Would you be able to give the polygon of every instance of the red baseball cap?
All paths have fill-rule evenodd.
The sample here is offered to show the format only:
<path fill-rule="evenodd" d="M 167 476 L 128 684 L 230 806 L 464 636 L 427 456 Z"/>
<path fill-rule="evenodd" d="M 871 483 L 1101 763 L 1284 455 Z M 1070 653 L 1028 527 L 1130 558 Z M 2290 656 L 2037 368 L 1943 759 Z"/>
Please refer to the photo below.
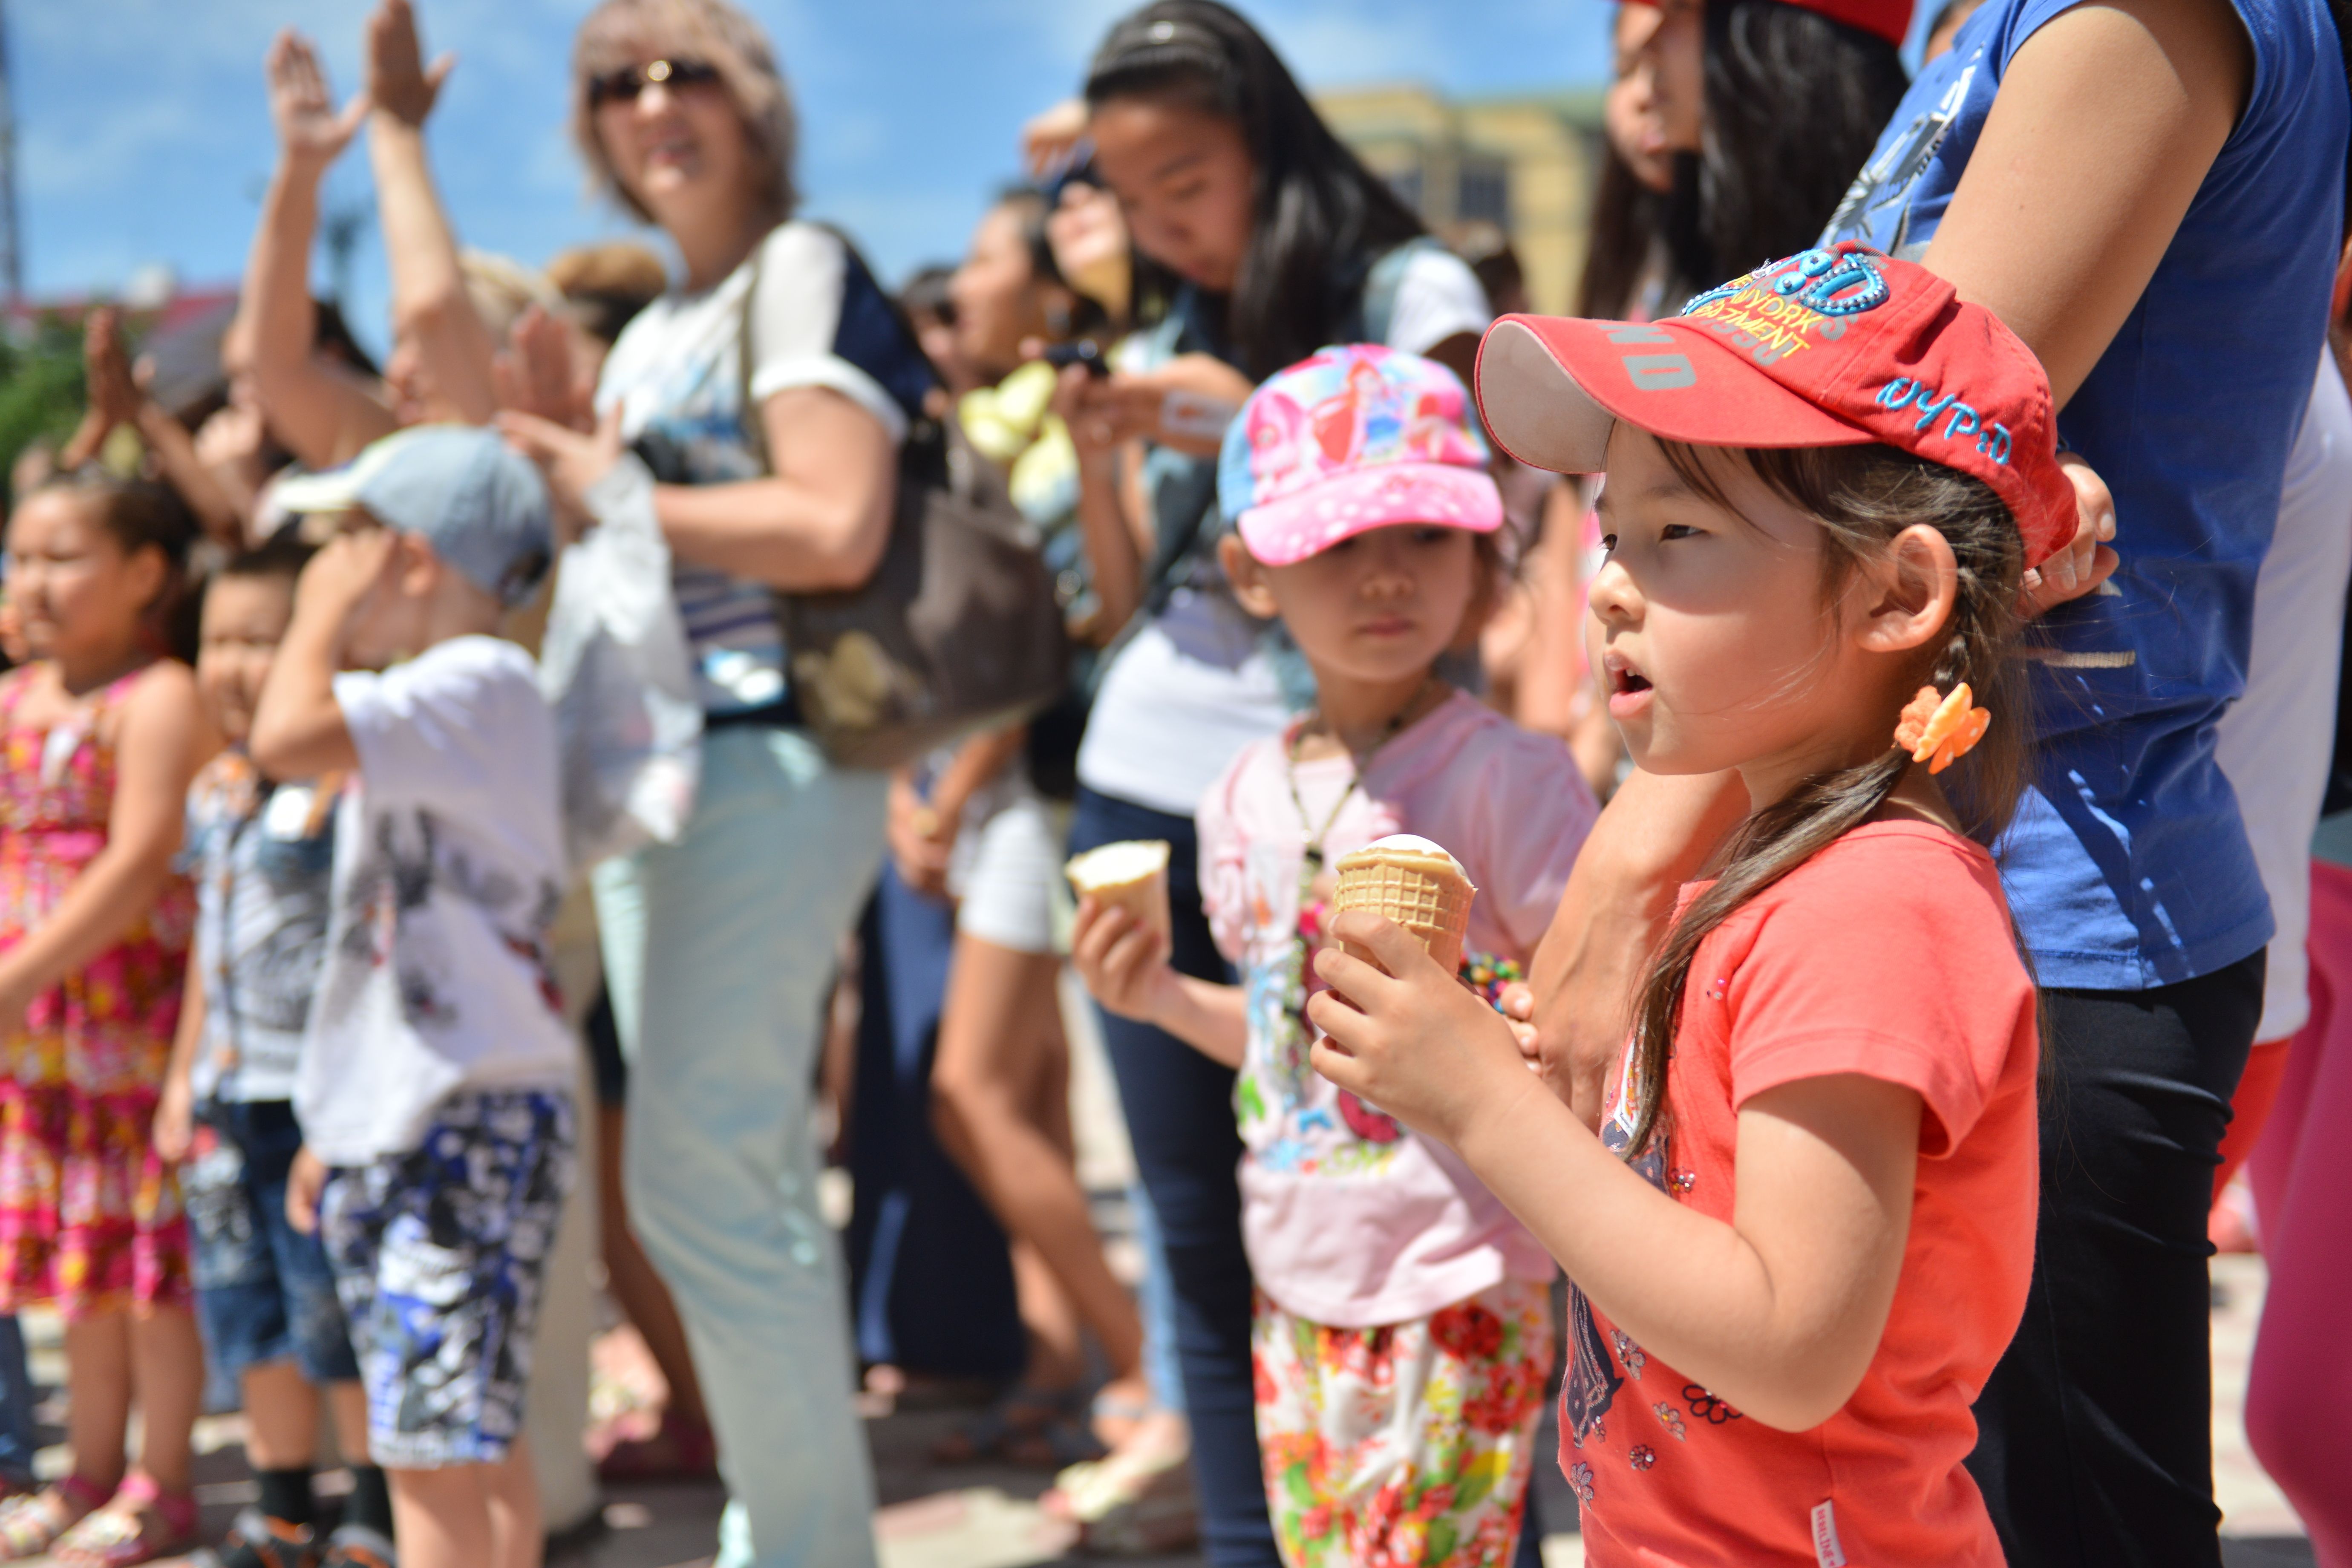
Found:
<path fill-rule="evenodd" d="M 1508 314 L 1487 330 L 1476 365 L 1476 395 L 1489 432 L 1517 460 L 1570 474 L 1601 471 L 1611 432 L 1618 419 L 1663 438 L 1720 447 L 1795 447 L 1883 443 L 1982 479 L 2004 500 L 2021 530 L 2029 567 L 2044 560 L 2076 532 L 2075 492 L 2057 462 L 2054 405 L 2044 373 L 2031 351 L 1992 311 L 1958 300 L 1949 284 L 1923 268 L 1850 241 L 1769 263 L 1690 300 L 1678 317 L 1645 323 Z"/>
<path fill-rule="evenodd" d="M 1912 0 L 1783 0 L 1800 8 L 1811 10 L 1829 18 L 1881 37 L 1899 47 L 1905 42 L 1915 7 Z M 1635 0 L 1635 3 L 1656 4 L 1658 0 Z"/>

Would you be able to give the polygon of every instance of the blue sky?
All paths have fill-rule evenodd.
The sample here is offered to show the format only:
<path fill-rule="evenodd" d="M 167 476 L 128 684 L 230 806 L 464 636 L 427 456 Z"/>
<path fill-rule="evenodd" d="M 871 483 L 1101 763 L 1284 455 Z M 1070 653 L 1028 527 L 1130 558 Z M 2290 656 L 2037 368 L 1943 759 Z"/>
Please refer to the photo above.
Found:
<path fill-rule="evenodd" d="M 38 294 L 117 289 L 145 264 L 167 262 L 189 283 L 233 279 L 239 271 L 273 150 L 258 64 L 275 29 L 297 24 L 320 41 L 339 94 L 356 82 L 363 0 L 16 0 L 8 11 L 29 290 Z M 751 8 L 771 30 L 801 103 L 805 211 L 847 226 L 890 279 L 926 259 L 952 258 L 990 192 L 1014 173 L 1014 134 L 1025 116 L 1068 92 L 1121 0 L 752 0 Z M 427 48 L 460 57 L 430 130 L 444 195 L 464 240 L 535 261 L 570 242 L 628 230 L 626 221 L 585 199 L 562 123 L 569 37 L 592 0 L 419 0 Z M 1411 79 L 1458 94 L 1592 83 L 1605 75 L 1610 5 L 1596 0 L 1255 0 L 1246 7 L 1309 87 Z M 380 343 L 385 297 L 379 250 L 371 229 L 354 279 L 355 327 Z M 364 148 L 355 145 L 331 180 L 330 201 L 368 203 Z"/>

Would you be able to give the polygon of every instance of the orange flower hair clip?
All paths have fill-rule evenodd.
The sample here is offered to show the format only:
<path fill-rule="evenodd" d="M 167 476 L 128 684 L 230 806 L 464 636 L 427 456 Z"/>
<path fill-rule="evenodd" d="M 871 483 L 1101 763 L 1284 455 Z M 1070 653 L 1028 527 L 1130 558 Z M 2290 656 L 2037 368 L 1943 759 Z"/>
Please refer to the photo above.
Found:
<path fill-rule="evenodd" d="M 1895 747 L 1910 752 L 1914 762 L 1930 762 L 1930 773 L 1939 773 L 1979 742 L 1990 724 L 1990 711 L 1971 705 L 1971 689 L 1963 681 L 1948 696 L 1940 697 L 1933 687 L 1922 687 L 1912 701 L 1903 710 L 1895 734 Z"/>

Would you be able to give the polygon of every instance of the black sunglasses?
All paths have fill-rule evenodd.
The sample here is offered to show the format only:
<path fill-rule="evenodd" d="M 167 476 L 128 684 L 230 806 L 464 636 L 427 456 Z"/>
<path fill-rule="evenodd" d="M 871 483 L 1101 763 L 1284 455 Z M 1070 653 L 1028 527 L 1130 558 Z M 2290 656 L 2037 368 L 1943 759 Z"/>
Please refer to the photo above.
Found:
<path fill-rule="evenodd" d="M 662 58 L 643 65 L 623 68 L 591 78 L 588 84 L 588 102 L 593 109 L 613 101 L 633 102 L 646 86 L 658 84 L 674 91 L 690 86 L 713 84 L 722 79 L 718 67 L 703 60 Z"/>

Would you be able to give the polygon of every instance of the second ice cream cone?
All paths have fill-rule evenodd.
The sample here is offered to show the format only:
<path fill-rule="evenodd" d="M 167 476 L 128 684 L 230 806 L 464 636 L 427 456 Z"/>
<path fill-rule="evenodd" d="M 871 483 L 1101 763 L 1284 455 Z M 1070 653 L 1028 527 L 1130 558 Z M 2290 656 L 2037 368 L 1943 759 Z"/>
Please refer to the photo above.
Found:
<path fill-rule="evenodd" d="M 1167 938 L 1171 925 L 1168 878 L 1171 846 L 1166 840 L 1134 840 L 1107 844 L 1070 859 L 1065 872 L 1076 893 L 1128 910 L 1142 925 Z"/>

